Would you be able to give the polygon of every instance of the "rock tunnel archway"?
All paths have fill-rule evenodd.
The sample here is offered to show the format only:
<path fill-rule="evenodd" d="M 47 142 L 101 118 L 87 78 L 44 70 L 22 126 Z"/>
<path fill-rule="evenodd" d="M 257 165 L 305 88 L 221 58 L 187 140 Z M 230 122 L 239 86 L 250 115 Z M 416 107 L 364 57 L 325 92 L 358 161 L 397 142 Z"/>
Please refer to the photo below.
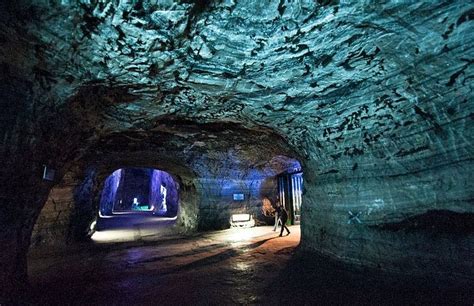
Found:
<path fill-rule="evenodd" d="M 101 193 L 99 208 L 99 216 L 109 216 L 115 213 L 124 213 L 136 211 L 150 212 L 154 215 L 173 217 L 177 216 L 179 204 L 179 200 L 178 196 L 179 186 L 175 180 L 169 173 L 157 169 L 145 168 L 122 168 L 114 171 L 105 179 Z"/>
<path fill-rule="evenodd" d="M 61 182 L 51 189 L 48 199 L 41 212 L 33 230 L 31 242 L 32 246 L 45 245 L 66 245 L 81 241 L 88 241 L 96 230 L 96 225 L 100 216 L 106 216 L 112 214 L 101 206 L 104 199 L 104 192 L 110 177 L 115 172 L 99 171 L 95 168 L 88 168 L 84 173 L 71 171 L 67 173 Z M 198 202 L 194 193 L 195 189 L 192 183 L 183 180 L 179 177 L 174 178 L 165 174 L 165 181 L 170 184 L 169 194 L 167 198 L 170 203 L 167 213 L 159 211 L 158 215 L 172 216 L 179 221 L 168 224 L 175 228 L 167 234 L 174 232 L 183 233 L 196 230 L 196 214 Z M 152 174 L 157 170 L 150 169 Z M 178 201 L 179 197 L 183 198 Z"/>
<path fill-rule="evenodd" d="M 190 133 L 195 136 L 195 130 L 199 130 L 204 141 L 194 139 L 190 142 L 186 139 L 176 140 L 172 134 L 153 131 L 132 132 L 128 131 L 113 133 L 98 140 L 92 150 L 85 152 L 81 159 L 77 161 L 58 186 L 51 190 L 49 200 L 39 218 L 40 225 L 36 225 L 32 238 L 33 244 L 79 241 L 89 238 L 95 229 L 90 225 L 96 221 L 102 191 L 106 183 L 106 178 L 116 169 L 129 167 L 158 168 L 171 173 L 179 185 L 180 209 L 174 231 L 182 233 L 203 230 L 229 228 L 231 212 L 238 212 L 247 207 L 255 215 L 260 214 L 261 201 L 266 192 L 274 193 L 271 197 L 275 198 L 276 175 L 285 171 L 290 165 L 292 159 L 280 154 L 296 155 L 280 136 L 267 129 L 257 131 L 235 124 L 221 123 L 205 125 L 184 121 L 178 125 L 171 119 L 160 127 L 166 130 L 180 129 L 181 134 Z M 232 192 L 246 194 L 244 203 L 239 203 L 232 200 Z M 272 181 L 271 188 L 265 191 L 258 186 L 269 177 Z M 50 223 L 51 216 L 59 223 L 56 227 Z M 212 140 L 210 148 L 206 143 L 210 137 Z M 254 137 L 264 140 L 256 143 Z M 66 209 L 61 208 L 62 204 L 66 205 Z M 60 214 L 64 219 L 57 219 Z M 152 139 L 160 139 L 155 143 Z"/>
<path fill-rule="evenodd" d="M 0 3 L 1 64 L 0 103 L 5 111 L 1 113 L 0 222 L 0 242 L 5 251 L 0 256 L 1 297 L 13 295 L 26 283 L 26 256 L 34 224 L 51 190 L 74 167 L 107 172 L 108 161 L 113 160 L 118 167 L 135 165 L 159 167 L 169 164 L 197 192 L 204 189 L 194 184 L 199 176 L 215 180 L 223 167 L 206 167 L 240 156 L 249 163 L 244 168 L 259 167 L 259 162 L 277 154 L 295 157 L 303 163 L 307 191 L 302 216 L 302 247 L 349 262 L 402 271 L 417 272 L 441 270 L 445 273 L 472 274 L 472 266 L 466 259 L 474 239 L 469 225 L 455 234 L 449 228 L 472 218 L 473 182 L 470 178 L 474 166 L 473 147 L 472 60 L 469 56 L 473 46 L 472 5 L 465 1 L 447 1 L 434 5 L 430 3 L 319 1 L 298 1 L 291 5 L 285 1 L 189 2 L 138 5 L 134 2 L 84 3 L 21 0 Z M 55 181 L 44 181 L 41 176 L 44 165 L 57 171 Z M 435 252 L 424 249 L 423 245 L 437 245 Z M 420 222 L 429 224 L 425 227 L 413 226 Z M 253 144 L 258 150 L 245 150 Z M 433 234 L 431 226 L 441 230 Z M 236 175 L 230 170 L 223 175 Z"/>

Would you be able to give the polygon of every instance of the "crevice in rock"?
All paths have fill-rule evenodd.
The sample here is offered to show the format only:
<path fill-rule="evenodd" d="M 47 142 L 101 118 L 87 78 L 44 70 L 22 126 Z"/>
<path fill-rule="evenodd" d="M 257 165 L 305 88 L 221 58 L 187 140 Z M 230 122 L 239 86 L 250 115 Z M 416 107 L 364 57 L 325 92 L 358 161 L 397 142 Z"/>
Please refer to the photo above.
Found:
<path fill-rule="evenodd" d="M 456 23 L 457 26 L 461 25 L 462 23 L 467 22 L 473 20 L 474 20 L 474 8 L 463 13 L 459 18 Z"/>
<path fill-rule="evenodd" d="M 467 236 L 474 233 L 474 213 L 460 213 L 448 210 L 428 210 L 427 212 L 407 218 L 398 222 L 388 223 L 371 226 L 370 227 L 375 229 L 396 232 L 402 231 L 407 232 L 421 232 L 435 234 L 455 234 L 463 236 Z"/>
<path fill-rule="evenodd" d="M 190 11 L 188 17 L 188 22 L 185 29 L 183 33 L 185 37 L 189 37 L 191 30 L 192 27 L 195 23 L 197 19 L 210 5 L 213 1 L 202 0 L 198 0 L 196 1 L 183 1 L 186 2 L 194 2 L 194 5 Z"/>

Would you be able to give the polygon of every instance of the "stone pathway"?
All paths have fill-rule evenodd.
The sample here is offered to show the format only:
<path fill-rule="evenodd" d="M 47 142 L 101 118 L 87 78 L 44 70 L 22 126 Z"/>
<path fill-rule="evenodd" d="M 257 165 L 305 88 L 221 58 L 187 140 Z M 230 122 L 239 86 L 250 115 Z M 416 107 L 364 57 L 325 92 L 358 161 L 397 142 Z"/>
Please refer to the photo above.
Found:
<path fill-rule="evenodd" d="M 201 233 L 191 237 L 154 237 L 149 233 L 137 241 L 125 242 L 95 243 L 62 250 L 32 250 L 29 261 L 32 290 L 30 300 L 33 304 L 114 305 L 246 305 L 253 304 L 276 305 L 285 304 L 289 305 L 338 304 L 346 305 L 389 304 L 463 304 L 472 305 L 474 299 L 470 290 L 472 283 L 467 283 L 410 279 L 388 276 L 380 273 L 350 269 L 344 265 L 313 255 L 307 255 L 296 251 L 300 238 L 299 226 L 290 227 L 291 235 L 280 238 L 269 226 L 244 229 L 238 229 Z"/>
<path fill-rule="evenodd" d="M 289 260 L 298 244 L 300 238 L 299 227 L 293 225 L 291 235 L 286 237 L 277 237 L 278 233 L 272 231 L 272 227 L 239 228 L 200 234 L 194 237 L 174 237 L 155 240 L 148 234 L 145 239 L 129 242 L 87 245 L 80 249 L 65 250 L 56 253 L 46 250 L 35 250 L 29 255 L 30 277 L 34 293 L 33 302 L 44 304 L 183 304 L 191 305 L 202 304 L 224 305 L 229 304 L 247 304 L 263 302 L 261 294 L 272 281 L 276 280 L 282 265 Z"/>

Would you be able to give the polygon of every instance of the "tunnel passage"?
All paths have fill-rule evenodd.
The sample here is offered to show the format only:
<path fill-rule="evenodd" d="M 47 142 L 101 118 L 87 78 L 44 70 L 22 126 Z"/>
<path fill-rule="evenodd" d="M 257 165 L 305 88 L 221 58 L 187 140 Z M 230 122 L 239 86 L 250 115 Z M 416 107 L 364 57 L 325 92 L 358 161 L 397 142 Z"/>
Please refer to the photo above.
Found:
<path fill-rule="evenodd" d="M 115 213 L 140 211 L 149 212 L 155 215 L 171 217 L 176 217 L 178 210 L 179 203 L 178 194 L 178 186 L 170 174 L 161 170 L 145 168 L 122 168 L 114 171 L 105 181 L 101 196 L 99 210 L 101 216 L 113 215 Z"/>
<path fill-rule="evenodd" d="M 247 146 L 271 146 L 276 141 L 265 131 L 273 131 L 298 151 L 304 161 L 307 192 L 302 212 L 302 243 L 307 249 L 352 263 L 416 272 L 440 270 L 440 263 L 447 263 L 441 270 L 472 273 L 472 264 L 466 259 L 474 238 L 471 234 L 461 242 L 436 238 L 424 232 L 378 230 L 432 210 L 473 213 L 472 5 L 468 1 L 446 1 L 434 6 L 431 2 L 404 3 L 400 1 L 162 1 L 157 6 L 146 1 L 4 1 L 1 4 L 1 243 L 6 251 L 0 257 L 0 284 L 24 283 L 26 273 L 25 254 L 30 240 L 31 230 L 51 188 L 60 181 L 71 165 L 98 143 L 119 134 L 116 147 L 176 159 L 176 163 L 196 172 L 186 177 L 198 191 L 208 188 L 195 178 L 202 177 L 211 182 L 222 176 L 236 177 L 220 168 L 219 160 L 231 154 L 249 155 L 244 169 L 275 154 L 274 150 L 246 150 Z M 58 182 L 44 182 L 38 174 L 44 163 L 58 170 Z M 192 208 L 189 225 L 208 216 Z M 18 286 L 0 288 L 0 296 Z M 434 252 L 423 247 L 425 244 L 439 246 Z M 196 203 L 208 195 L 193 195 Z M 127 160 L 133 166 L 150 166 Z M 148 144 L 157 144 L 154 152 Z"/>
<path fill-rule="evenodd" d="M 285 208 L 288 213 L 288 224 L 295 225 L 299 225 L 301 221 L 301 215 L 304 189 L 303 184 L 303 171 L 301 163 L 296 159 L 280 155 L 272 158 L 269 163 L 270 173 L 274 173 L 275 175 L 266 179 L 261 185 L 262 206 L 260 210 L 263 216 L 266 224 L 274 225 L 275 220 L 274 218 L 276 206 L 279 205 Z M 271 216 L 271 221 L 264 218 Z"/>
<path fill-rule="evenodd" d="M 144 168 L 124 167 L 112 172 L 107 167 L 99 165 L 92 166 L 89 162 L 83 161 L 68 171 L 61 181 L 52 188 L 36 222 L 32 233 L 31 242 L 31 247 L 54 245 L 66 245 L 81 241 L 88 241 L 95 231 L 108 226 L 102 222 L 100 217 L 108 217 L 124 213 L 135 214 L 138 223 L 140 218 L 147 214 L 156 218 L 168 218 L 167 226 L 173 231 L 184 232 L 191 230 L 196 227 L 195 212 L 197 206 L 193 182 L 181 177 L 175 177 L 167 172 L 151 168 Z M 138 202 L 133 205 L 136 197 Z M 127 225 L 123 222 L 120 226 Z"/>
<path fill-rule="evenodd" d="M 227 154 L 226 159 L 222 159 L 216 165 L 220 170 L 217 177 L 203 177 L 198 179 L 199 192 L 206 197 L 201 203 L 199 210 L 200 215 L 199 222 L 199 229 L 203 230 L 220 229 L 250 225 L 273 225 L 274 219 L 273 215 L 277 204 L 283 205 L 289 213 L 289 224 L 299 224 L 302 200 L 302 185 L 296 183 L 295 173 L 299 178 L 298 183 L 302 183 L 302 167 L 299 161 L 293 157 L 278 154 L 259 161 L 258 167 L 247 165 L 232 154 Z"/>
<path fill-rule="evenodd" d="M 233 214 L 250 214 L 257 224 L 270 224 L 273 220 L 262 215 L 261 210 L 264 198 L 269 198 L 274 205 L 278 194 L 278 176 L 293 170 L 295 163 L 299 165 L 300 159 L 282 137 L 273 131 L 262 128 L 250 128 L 231 123 L 202 124 L 170 118 L 165 118 L 156 124 L 163 130 L 114 132 L 99 139 L 93 148 L 86 153 L 53 189 L 36 225 L 32 241 L 50 243 L 86 239 L 102 228 L 99 216 L 106 217 L 123 213 L 137 212 L 152 213 L 156 216 L 177 218 L 171 228 L 176 232 L 194 232 L 198 230 L 224 229 L 230 227 Z M 170 209 L 163 210 L 162 188 L 166 188 Z M 126 181 L 132 182 L 131 186 L 136 186 L 140 192 L 134 194 L 124 188 Z M 168 188 L 176 185 L 176 191 Z M 174 205 L 179 200 L 179 205 Z"/>
<path fill-rule="evenodd" d="M 118 169 L 113 172 L 104 181 L 99 204 L 99 215 L 92 225 L 94 232 L 91 238 L 95 243 L 133 241 L 165 235 L 172 233 L 175 229 L 179 206 L 179 185 L 168 172 L 150 168 L 136 168 L 128 167 Z"/>

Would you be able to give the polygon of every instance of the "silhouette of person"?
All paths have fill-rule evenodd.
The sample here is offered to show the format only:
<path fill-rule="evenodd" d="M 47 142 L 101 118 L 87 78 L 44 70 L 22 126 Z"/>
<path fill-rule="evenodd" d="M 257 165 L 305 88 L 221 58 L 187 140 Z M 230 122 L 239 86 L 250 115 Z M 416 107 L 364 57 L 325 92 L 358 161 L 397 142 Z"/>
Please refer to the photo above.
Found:
<path fill-rule="evenodd" d="M 279 236 L 281 237 L 283 233 L 283 230 L 286 229 L 287 233 L 288 236 L 290 233 L 289 229 L 287 228 L 286 223 L 288 219 L 288 213 L 284 207 L 281 207 L 280 215 L 281 225 L 281 229 L 280 234 Z"/>
<path fill-rule="evenodd" d="M 279 203 L 276 204 L 275 213 L 275 221 L 273 231 L 276 231 L 276 228 L 279 226 L 277 225 L 281 225 L 280 214 L 281 216 L 281 207 Z"/>

